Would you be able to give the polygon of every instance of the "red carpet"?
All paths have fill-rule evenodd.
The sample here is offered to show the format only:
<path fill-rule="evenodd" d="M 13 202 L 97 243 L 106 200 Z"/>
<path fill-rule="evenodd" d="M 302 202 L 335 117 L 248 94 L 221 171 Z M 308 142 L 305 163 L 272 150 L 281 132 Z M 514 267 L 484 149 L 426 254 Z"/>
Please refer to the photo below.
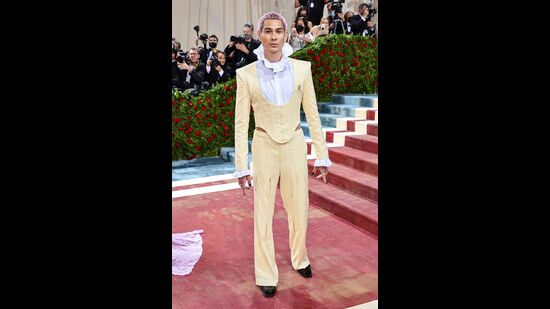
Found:
<path fill-rule="evenodd" d="M 288 242 L 288 228 L 285 211 L 278 193 L 277 198 L 273 230 L 276 250 L 276 257 L 279 270 L 279 286 L 274 298 L 265 299 L 255 284 L 253 257 L 253 190 L 248 191 L 245 198 L 240 189 L 197 195 L 173 200 L 172 217 L 172 229 L 174 233 L 203 229 L 203 254 L 190 275 L 172 277 L 172 308 L 346 308 L 378 299 L 378 249 L 376 237 L 316 206 L 312 203 L 310 207 L 307 243 L 309 256 L 313 270 L 313 277 L 309 279 L 302 278 L 291 266 Z M 329 186 L 312 179 L 313 187 Z"/>

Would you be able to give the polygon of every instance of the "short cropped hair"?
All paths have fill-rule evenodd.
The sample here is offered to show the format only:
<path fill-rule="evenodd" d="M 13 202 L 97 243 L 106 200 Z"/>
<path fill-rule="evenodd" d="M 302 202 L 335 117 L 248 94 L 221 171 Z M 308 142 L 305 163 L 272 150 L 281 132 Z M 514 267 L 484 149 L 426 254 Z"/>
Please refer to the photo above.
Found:
<path fill-rule="evenodd" d="M 280 14 L 276 12 L 268 12 L 261 16 L 258 22 L 258 30 L 260 33 L 263 29 L 264 23 L 266 19 L 270 19 L 281 20 L 283 25 L 283 31 L 284 29 L 285 33 L 288 27 L 287 23 L 284 17 Z"/>

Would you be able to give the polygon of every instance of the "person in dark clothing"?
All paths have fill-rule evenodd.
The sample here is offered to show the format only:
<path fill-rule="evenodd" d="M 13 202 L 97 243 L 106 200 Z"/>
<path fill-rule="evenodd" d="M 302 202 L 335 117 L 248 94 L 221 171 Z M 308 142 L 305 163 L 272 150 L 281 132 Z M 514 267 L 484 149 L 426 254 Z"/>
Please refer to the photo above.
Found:
<path fill-rule="evenodd" d="M 230 42 L 225 49 L 225 53 L 229 59 L 233 68 L 237 69 L 251 63 L 257 61 L 257 55 L 252 51 L 261 45 L 261 43 L 253 38 L 253 30 L 254 28 L 252 24 L 244 24 L 243 31 L 244 43 L 242 43 L 231 41 Z"/>
<path fill-rule="evenodd" d="M 178 68 L 182 71 L 180 73 L 183 80 L 183 89 L 190 91 L 194 89 L 200 89 L 204 80 L 205 82 L 206 75 L 205 64 L 199 62 L 199 53 L 197 48 L 191 47 L 188 53 L 189 60 L 189 64 L 185 62 L 183 63 L 177 63 Z"/>
<path fill-rule="evenodd" d="M 200 52 L 200 62 L 202 63 L 206 63 L 208 59 L 209 59 L 213 58 L 211 57 L 216 54 L 218 50 L 217 47 L 218 41 L 218 37 L 214 34 L 213 34 L 209 36 L 208 41 L 208 47 L 207 49 L 201 48 L 199 54 Z"/>
<path fill-rule="evenodd" d="M 206 81 L 212 86 L 217 83 L 227 82 L 230 78 L 235 76 L 235 72 L 233 68 L 232 68 L 230 64 L 226 63 L 226 56 L 224 52 L 218 51 L 216 55 L 219 65 L 215 66 L 212 66 L 214 60 L 212 59 L 207 60 L 206 67 Z"/>
<path fill-rule="evenodd" d="M 367 23 L 370 19 L 369 15 L 368 4 L 366 3 L 361 3 L 358 10 L 360 14 L 352 16 L 348 19 L 352 33 L 356 35 L 366 35 Z"/>
<path fill-rule="evenodd" d="M 297 8 L 303 5 L 307 7 L 309 16 L 309 20 L 312 22 L 313 26 L 319 25 L 322 17 L 323 17 L 324 7 L 327 3 L 330 0 L 295 0 L 295 8 Z"/>
<path fill-rule="evenodd" d="M 184 77 L 181 70 L 178 67 L 178 61 L 177 63 L 176 59 L 178 56 L 179 49 L 173 47 L 172 52 L 172 87 L 174 87 L 180 89 L 185 89 L 184 81 Z"/>

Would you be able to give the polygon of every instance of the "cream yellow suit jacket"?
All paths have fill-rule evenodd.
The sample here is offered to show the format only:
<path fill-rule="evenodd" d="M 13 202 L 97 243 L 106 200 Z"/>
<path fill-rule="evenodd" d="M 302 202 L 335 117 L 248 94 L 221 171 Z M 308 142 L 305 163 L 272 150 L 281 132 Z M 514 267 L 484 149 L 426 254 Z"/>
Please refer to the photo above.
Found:
<path fill-rule="evenodd" d="M 310 62 L 289 58 L 293 69 L 294 78 L 293 93 L 289 102 L 281 106 L 276 106 L 268 102 L 264 96 L 261 88 L 257 72 L 257 63 L 255 62 L 241 68 L 236 71 L 237 88 L 236 99 L 235 126 L 235 137 L 236 171 L 248 169 L 248 135 L 250 108 L 253 107 L 255 125 L 264 129 L 275 142 L 282 144 L 290 140 L 300 122 L 300 105 L 302 105 L 305 113 L 313 144 L 318 160 L 328 159 L 328 151 L 323 133 L 321 129 L 321 123 L 318 111 L 317 102 L 312 77 Z"/>

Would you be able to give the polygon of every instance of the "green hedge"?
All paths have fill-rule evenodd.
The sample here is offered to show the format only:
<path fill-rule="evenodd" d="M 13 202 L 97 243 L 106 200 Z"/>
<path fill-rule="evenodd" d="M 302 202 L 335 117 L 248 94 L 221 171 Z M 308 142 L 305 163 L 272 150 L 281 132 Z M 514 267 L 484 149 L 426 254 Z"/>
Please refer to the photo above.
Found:
<path fill-rule="evenodd" d="M 377 59 L 377 39 L 367 37 L 351 35 L 330 35 L 317 38 L 314 43 L 296 52 L 290 57 L 298 59 L 312 62 L 312 71 L 317 100 L 321 102 L 330 102 L 332 94 L 337 94 L 341 93 L 350 94 L 375 94 L 378 92 Z"/>
<path fill-rule="evenodd" d="M 234 78 L 224 83 L 217 85 L 195 97 L 179 91 L 174 91 L 172 97 L 172 160 L 188 160 L 199 157 L 218 156 L 221 147 L 234 147 L 234 121 L 236 86 L 236 80 Z M 312 71 L 317 100 L 323 102 L 331 100 L 331 95 L 337 93 L 345 93 L 370 94 L 377 93 L 377 39 L 347 35 L 332 35 L 318 38 L 311 44 L 291 55 L 293 58 L 312 62 Z M 250 128 L 254 128 L 254 118 L 251 112 Z M 253 130 L 248 130 L 251 138 Z"/>

